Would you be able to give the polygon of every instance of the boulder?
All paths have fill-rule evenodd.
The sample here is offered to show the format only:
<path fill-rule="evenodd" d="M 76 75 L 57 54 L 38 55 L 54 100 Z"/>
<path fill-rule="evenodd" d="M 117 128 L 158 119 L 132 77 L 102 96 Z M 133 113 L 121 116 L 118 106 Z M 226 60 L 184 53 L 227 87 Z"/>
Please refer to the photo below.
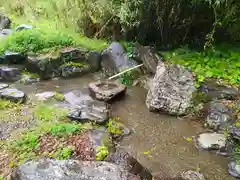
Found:
<path fill-rule="evenodd" d="M 62 105 L 69 108 L 71 110 L 68 116 L 72 119 L 74 120 L 83 121 L 89 121 L 99 123 L 103 123 L 107 121 L 109 117 L 110 113 L 108 106 L 103 102 L 97 101 L 93 99 L 89 95 L 89 93 L 87 89 L 82 89 L 84 90 L 76 90 L 69 92 L 64 95 L 65 99 L 68 104 L 60 104 Z"/>
<path fill-rule="evenodd" d="M 25 84 L 33 84 L 38 82 L 41 80 L 39 78 L 35 77 L 32 76 L 27 74 L 24 74 L 21 76 L 20 83 L 27 85 Z"/>
<path fill-rule="evenodd" d="M 90 66 L 91 72 L 96 72 L 100 70 L 101 66 L 101 54 L 99 52 L 95 51 L 90 51 L 86 54 L 85 58 L 86 56 L 86 61 Z"/>
<path fill-rule="evenodd" d="M 201 173 L 193 171 L 185 171 L 187 172 L 183 172 L 180 177 L 184 180 L 205 180 L 205 178 Z"/>
<path fill-rule="evenodd" d="M 11 22 L 11 21 L 6 15 L 0 14 L 0 29 L 10 28 Z"/>
<path fill-rule="evenodd" d="M 238 179 L 240 179 L 240 165 L 235 161 L 233 161 L 229 163 L 228 166 L 228 171 L 230 175 Z"/>
<path fill-rule="evenodd" d="M 1 90 L 5 88 L 9 87 L 9 85 L 8 84 L 0 83 L 0 90 Z"/>
<path fill-rule="evenodd" d="M 24 101 L 26 97 L 25 93 L 17 89 L 13 88 L 7 88 L 0 90 L 0 96 L 1 98 L 9 100 L 15 102 L 22 102 Z"/>
<path fill-rule="evenodd" d="M 140 177 L 140 179 L 148 180 L 152 180 L 153 177 L 152 176 L 150 172 L 139 163 L 136 159 L 123 149 L 122 148 L 118 148 L 115 152 L 109 155 L 109 157 L 107 157 L 106 161 L 110 162 L 117 165 L 121 167 L 125 170 L 131 173 L 132 174 L 136 175 Z"/>
<path fill-rule="evenodd" d="M 16 52 L 6 51 L 4 54 L 3 58 L 4 58 L 3 62 L 1 63 L 6 64 L 21 64 L 25 62 L 27 58 L 26 55 L 25 55 L 21 53 Z"/>
<path fill-rule="evenodd" d="M 88 51 L 85 49 L 81 49 L 73 47 L 65 47 L 60 50 L 60 55 L 63 62 L 68 62 L 70 61 L 77 62 L 85 60 L 85 56 Z"/>
<path fill-rule="evenodd" d="M 0 81 L 9 81 L 11 82 L 19 80 L 21 77 L 20 69 L 15 67 L 13 67 L 1 66 L 0 69 Z"/>
<path fill-rule="evenodd" d="M 22 24 L 18 26 L 15 30 L 16 31 L 28 30 L 33 29 L 33 26 L 31 25 Z"/>
<path fill-rule="evenodd" d="M 113 42 L 109 47 L 102 52 L 101 63 L 104 73 L 107 76 L 111 76 L 125 69 L 130 68 L 136 65 L 136 63 L 132 60 L 129 59 L 126 52 L 121 44 L 116 42 Z"/>
<path fill-rule="evenodd" d="M 37 100 L 42 101 L 50 99 L 54 97 L 56 93 L 57 92 L 48 91 L 47 92 L 39 93 L 35 95 L 37 98 Z"/>
<path fill-rule="evenodd" d="M 195 84 L 195 79 L 193 75 L 189 70 L 184 67 L 180 65 L 170 64 L 164 64 L 163 62 L 159 61 L 157 68 L 157 70 L 147 95 L 146 102 L 147 107 L 152 111 L 160 111 L 165 112 L 172 115 L 183 115 L 187 114 L 189 110 L 192 106 L 193 96 L 196 91 Z"/>
<path fill-rule="evenodd" d="M 158 64 L 158 61 L 161 61 L 161 59 L 157 53 L 157 52 L 153 47 L 147 46 L 137 46 L 139 47 L 135 47 L 133 51 L 133 58 L 138 60 L 142 63 L 143 63 L 145 68 L 146 68 L 147 73 L 155 74 L 156 73 L 156 69 Z"/>
<path fill-rule="evenodd" d="M 124 85 L 119 83 L 109 82 L 105 82 L 97 81 L 99 82 L 94 82 L 89 84 L 88 89 L 89 87 L 90 94 L 92 97 L 98 99 L 96 100 L 104 101 L 108 101 L 112 100 L 118 96 L 119 97 L 124 95 L 126 91 L 127 87 Z"/>
<path fill-rule="evenodd" d="M 60 68 L 61 76 L 66 78 L 69 77 L 75 77 L 80 76 L 88 72 L 89 72 L 89 66 L 87 65 L 76 64 L 72 63 L 73 64 L 68 63 L 66 64 L 64 64 L 60 66 Z"/>
<path fill-rule="evenodd" d="M 205 119 L 207 126 L 215 130 L 222 130 L 232 124 L 236 119 L 235 114 L 235 110 L 223 101 L 217 100 L 213 101 L 209 102 L 211 103 L 206 104 L 204 113 Z"/>
<path fill-rule="evenodd" d="M 201 133 L 196 139 L 196 144 L 197 148 L 198 148 L 202 150 L 217 150 L 224 149 L 226 145 L 226 140 L 227 142 L 226 136 L 224 134 L 216 133 Z"/>
<path fill-rule="evenodd" d="M 9 29 L 2 29 L 2 31 L 0 31 L 0 38 L 4 38 L 7 37 L 13 33 L 13 30 Z"/>
<path fill-rule="evenodd" d="M 63 64 L 61 60 L 60 59 L 60 55 L 58 52 L 56 52 L 52 53 L 39 55 L 35 54 L 36 55 L 29 55 L 28 58 L 26 65 L 27 72 L 28 71 L 32 73 L 36 73 L 39 74 L 41 79 L 50 79 L 55 77 L 59 77 L 60 75 L 59 67 Z"/>
<path fill-rule="evenodd" d="M 223 99 L 230 100 L 237 100 L 239 97 L 239 92 L 236 88 L 232 87 L 229 87 L 222 84 L 218 84 L 216 80 L 212 79 L 209 79 L 207 80 L 200 85 L 199 91 L 205 93 L 207 95 L 207 99 L 212 100 L 219 100 Z"/>
<path fill-rule="evenodd" d="M 11 180 L 69 180 L 140 180 L 138 177 L 133 175 L 122 168 L 118 166 L 111 163 L 105 162 L 84 161 L 68 160 L 56 160 L 40 159 L 42 160 L 28 162 L 14 169 L 14 170 L 11 176 Z"/>

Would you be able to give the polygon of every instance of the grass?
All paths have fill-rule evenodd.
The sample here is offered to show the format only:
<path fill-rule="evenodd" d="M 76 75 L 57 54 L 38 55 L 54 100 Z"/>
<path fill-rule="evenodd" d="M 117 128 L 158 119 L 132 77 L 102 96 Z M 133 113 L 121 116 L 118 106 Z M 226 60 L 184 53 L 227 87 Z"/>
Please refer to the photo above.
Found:
<path fill-rule="evenodd" d="M 51 157 L 55 159 L 61 160 L 65 160 L 70 159 L 73 153 L 73 151 L 72 147 L 63 147 L 65 148 L 61 148 L 56 151 L 53 153 L 49 154 L 49 157 Z"/>
<path fill-rule="evenodd" d="M 71 135 L 77 133 L 82 131 L 80 130 L 82 130 L 80 125 L 76 124 L 68 123 L 64 123 L 62 124 L 57 124 L 52 126 L 50 130 L 51 133 L 55 136 L 59 136 L 59 137 L 67 135 Z"/>
<path fill-rule="evenodd" d="M 198 85 L 202 82 L 207 78 L 213 78 L 220 79 L 232 85 L 240 85 L 240 70 L 239 72 L 240 64 L 239 59 L 240 55 L 240 51 L 238 49 L 231 47 L 226 46 L 221 46 L 217 47 L 214 51 L 208 52 L 200 52 L 188 49 L 186 47 L 175 50 L 171 52 L 161 52 L 165 57 L 165 59 L 173 63 L 180 64 L 185 66 L 191 69 L 195 73 L 197 77 Z"/>

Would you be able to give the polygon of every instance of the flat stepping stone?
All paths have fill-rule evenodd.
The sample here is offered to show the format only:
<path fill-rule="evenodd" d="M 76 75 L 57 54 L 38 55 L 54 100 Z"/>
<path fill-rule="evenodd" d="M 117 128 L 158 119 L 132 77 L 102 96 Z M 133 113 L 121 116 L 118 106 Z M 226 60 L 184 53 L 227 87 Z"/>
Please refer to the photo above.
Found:
<path fill-rule="evenodd" d="M 0 96 L 1 98 L 16 102 L 20 102 L 24 101 L 26 97 L 25 93 L 17 89 L 13 88 L 6 88 L 1 90 L 0 91 Z"/>
<path fill-rule="evenodd" d="M 89 87 L 90 94 L 92 97 L 98 99 L 96 100 L 105 101 L 109 101 L 118 96 L 121 96 L 125 94 L 127 87 L 125 85 L 118 83 L 109 82 L 105 82 L 97 81 L 99 82 L 94 82 L 89 84 L 88 89 Z"/>
<path fill-rule="evenodd" d="M 225 148 L 226 144 L 226 138 L 224 134 L 217 133 L 213 132 L 215 133 L 204 133 L 199 135 L 196 140 L 196 144 L 197 148 L 204 150 L 217 150 Z"/>
<path fill-rule="evenodd" d="M 5 88 L 9 87 L 9 85 L 8 84 L 0 83 L 0 90 L 1 90 Z"/>

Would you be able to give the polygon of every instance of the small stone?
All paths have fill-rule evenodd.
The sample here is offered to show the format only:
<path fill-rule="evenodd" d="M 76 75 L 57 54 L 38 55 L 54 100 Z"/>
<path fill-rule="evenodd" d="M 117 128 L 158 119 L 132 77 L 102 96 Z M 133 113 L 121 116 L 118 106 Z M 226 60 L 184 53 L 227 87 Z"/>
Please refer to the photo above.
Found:
<path fill-rule="evenodd" d="M 90 83 L 88 87 L 90 92 L 90 95 L 98 100 L 105 101 L 109 101 L 118 96 L 121 96 L 125 94 L 127 87 L 124 85 L 119 83 L 107 82 L 103 82 L 100 81 L 96 82 Z"/>
<path fill-rule="evenodd" d="M 18 26 L 15 30 L 15 31 L 28 30 L 33 29 L 33 26 L 31 25 L 22 24 Z"/>
<path fill-rule="evenodd" d="M 187 172 L 183 172 L 180 177 L 185 180 L 205 180 L 205 178 L 201 173 L 193 171 L 185 171 Z"/>
<path fill-rule="evenodd" d="M 25 93 L 17 89 L 13 88 L 6 88 L 1 90 L 0 91 L 0 97 L 2 98 L 16 102 L 22 102 L 24 101 L 26 97 Z"/>
<path fill-rule="evenodd" d="M 236 164 L 238 163 L 233 161 L 229 163 L 228 166 L 228 171 L 230 175 L 236 178 L 240 178 L 240 165 L 238 164 Z"/>
<path fill-rule="evenodd" d="M 35 95 L 39 101 L 42 101 L 50 99 L 54 97 L 56 93 L 56 92 L 49 91 L 47 92 L 39 93 Z"/>
<path fill-rule="evenodd" d="M 6 88 L 10 86 L 7 84 L 0 83 L 0 90 L 1 90 Z"/>
<path fill-rule="evenodd" d="M 16 81 L 20 79 L 21 78 L 21 74 L 19 69 L 18 68 L 10 67 L 3 66 L 1 67 L 0 68 L 0 80 L 3 81 Z"/>
<path fill-rule="evenodd" d="M 198 136 L 196 140 L 196 144 L 199 149 L 208 150 L 218 150 L 224 148 L 226 145 L 226 136 L 225 138 L 224 134 L 214 133 L 203 133 Z"/>

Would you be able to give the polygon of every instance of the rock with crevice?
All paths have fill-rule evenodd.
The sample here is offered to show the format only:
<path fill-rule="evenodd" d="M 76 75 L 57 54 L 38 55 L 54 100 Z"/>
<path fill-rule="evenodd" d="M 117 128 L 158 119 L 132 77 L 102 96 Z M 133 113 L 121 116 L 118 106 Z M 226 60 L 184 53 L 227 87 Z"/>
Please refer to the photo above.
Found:
<path fill-rule="evenodd" d="M 236 119 L 235 111 L 234 108 L 230 107 L 228 104 L 223 101 L 219 100 L 214 100 L 216 101 L 211 101 L 210 103 L 206 104 L 204 113 L 205 119 L 207 126 L 215 130 L 223 130 L 223 129 L 228 127 L 228 126 L 232 125 L 233 121 L 234 123 Z"/>
<path fill-rule="evenodd" d="M 117 150 L 109 155 L 106 160 L 107 161 L 117 165 L 121 167 L 125 170 L 131 173 L 131 174 L 138 175 L 141 179 L 148 180 L 152 180 L 152 175 L 149 170 L 141 165 L 135 158 L 122 148 L 117 148 Z"/>
<path fill-rule="evenodd" d="M 17 89 L 13 88 L 7 88 L 0 90 L 0 96 L 1 98 L 9 100 L 15 102 L 24 102 L 24 101 L 26 97 L 25 93 Z"/>
<path fill-rule="evenodd" d="M 68 104 L 61 104 L 61 106 L 64 106 L 70 109 L 69 117 L 74 120 L 81 121 L 89 121 L 99 123 L 103 123 L 107 121 L 110 115 L 110 111 L 109 108 L 106 103 L 99 101 L 95 100 L 90 96 L 89 95 L 88 89 L 83 89 L 81 90 L 75 90 L 64 94 L 66 103 Z"/>
<path fill-rule="evenodd" d="M 201 133 L 196 139 L 196 144 L 197 148 L 201 149 L 202 150 L 220 150 L 225 148 L 226 146 L 226 142 L 227 140 L 225 135 L 224 134 L 216 133 Z"/>
<path fill-rule="evenodd" d="M 37 161 L 30 161 L 14 169 L 13 173 L 11 175 L 11 180 L 141 180 L 138 177 L 130 173 L 117 165 L 111 163 L 98 161 L 87 161 L 65 160 L 56 160 L 42 159 Z"/>
<path fill-rule="evenodd" d="M 62 61 L 67 62 L 71 61 L 78 62 L 79 60 L 81 61 L 85 60 L 85 55 L 87 52 L 87 50 L 85 49 L 73 47 L 65 47 L 60 50 L 60 54 Z"/>
<path fill-rule="evenodd" d="M 111 76 L 125 69 L 130 68 L 136 65 L 135 61 L 134 61 L 130 59 L 129 58 L 126 52 L 121 44 L 117 42 L 112 42 L 109 47 L 104 50 L 101 55 L 101 64 L 105 75 L 107 76 Z"/>
<path fill-rule="evenodd" d="M 108 101 L 112 100 L 117 97 L 123 96 L 125 94 L 127 87 L 124 85 L 119 83 L 109 82 L 104 82 L 98 81 L 96 82 L 90 83 L 88 87 L 90 92 L 90 95 L 98 100 L 103 101 Z"/>
<path fill-rule="evenodd" d="M 0 81 L 7 81 L 11 82 L 20 80 L 21 76 L 21 70 L 19 68 L 15 67 L 13 67 L 1 66 L 0 69 Z"/>
<path fill-rule="evenodd" d="M 158 64 L 159 63 L 157 62 L 162 60 L 160 56 L 157 53 L 156 49 L 152 48 L 154 47 L 146 46 L 136 46 L 134 49 L 133 53 L 133 57 L 134 59 L 138 59 L 141 63 L 143 63 L 147 73 L 155 74 L 156 73 L 156 69 Z"/>
<path fill-rule="evenodd" d="M 158 62 L 157 70 L 147 95 L 146 102 L 147 107 L 152 111 L 163 112 L 173 115 L 186 115 L 192 106 L 194 94 L 197 91 L 195 87 L 195 78 L 192 72 L 191 72 L 186 68 L 180 65 L 172 64 L 166 64 L 160 61 Z"/>
<path fill-rule="evenodd" d="M 240 127 L 236 125 L 235 126 L 233 125 L 228 128 L 228 132 L 231 136 L 233 138 L 237 140 L 240 140 Z"/>
<path fill-rule="evenodd" d="M 240 95 L 238 90 L 237 88 L 228 86 L 221 84 L 218 83 L 217 80 L 211 79 L 209 79 L 205 81 L 200 85 L 199 91 L 205 93 L 207 97 L 207 99 L 212 100 L 219 100 L 223 99 L 230 100 L 236 100 L 238 99 Z"/>

